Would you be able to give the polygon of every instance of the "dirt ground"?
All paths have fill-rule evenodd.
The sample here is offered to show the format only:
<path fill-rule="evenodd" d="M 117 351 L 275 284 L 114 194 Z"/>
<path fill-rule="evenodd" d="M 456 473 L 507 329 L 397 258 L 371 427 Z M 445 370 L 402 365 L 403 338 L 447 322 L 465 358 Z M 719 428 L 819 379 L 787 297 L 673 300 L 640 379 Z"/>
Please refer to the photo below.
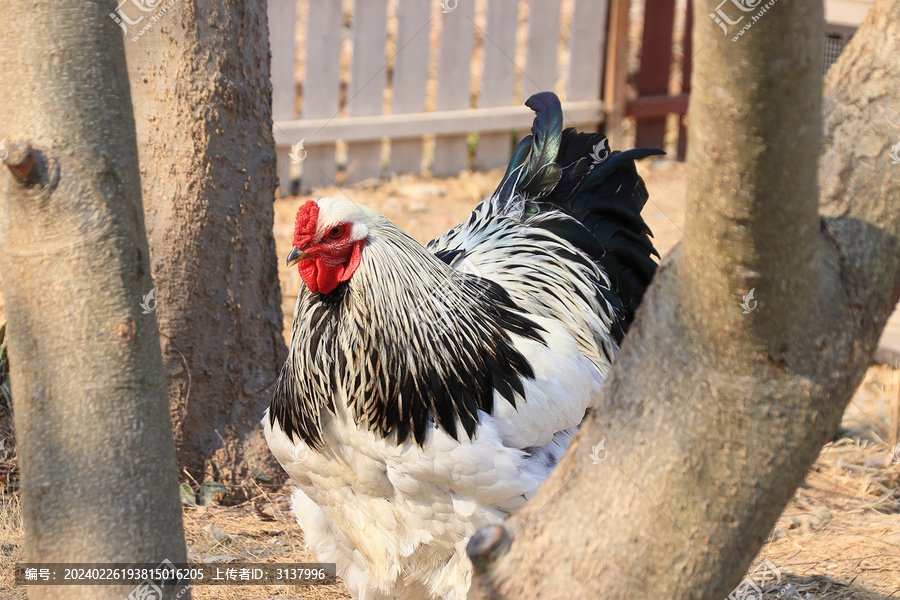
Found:
<path fill-rule="evenodd" d="M 757 592 L 740 598 L 791 599 L 844 599 L 881 600 L 900 597 L 900 457 L 894 457 L 900 408 L 900 370 L 878 365 L 872 367 L 845 414 L 840 439 L 826 447 L 754 562 L 745 590 Z M 289 489 L 260 488 L 254 501 L 239 506 L 185 507 L 186 540 L 192 561 L 311 562 L 315 560 L 304 548 L 301 532 L 292 518 L 288 502 Z M 462 174 L 453 178 L 400 177 L 384 182 L 318 190 L 317 196 L 345 196 L 379 210 L 424 242 L 464 219 L 478 201 L 493 190 L 501 175 L 500 171 Z M 639 165 L 652 197 L 643 214 L 655 235 L 655 243 L 664 256 L 682 237 L 685 164 L 664 159 Z M 192 592 L 194 599 L 257 600 L 332 600 L 349 598 L 341 585 L 307 587 L 247 586 L 198 586 Z M 0 598 L 25 598 L 24 589 L 11 586 L 11 565 L 23 559 L 23 538 L 18 494 L 5 491 L 0 496 Z M 285 256 L 290 246 L 294 214 L 308 196 L 276 200 L 275 239 L 279 257 Z M 296 269 L 280 269 L 286 336 L 289 331 L 291 313 L 301 283 Z M 761 566 L 773 565 L 779 577 L 762 582 Z"/>

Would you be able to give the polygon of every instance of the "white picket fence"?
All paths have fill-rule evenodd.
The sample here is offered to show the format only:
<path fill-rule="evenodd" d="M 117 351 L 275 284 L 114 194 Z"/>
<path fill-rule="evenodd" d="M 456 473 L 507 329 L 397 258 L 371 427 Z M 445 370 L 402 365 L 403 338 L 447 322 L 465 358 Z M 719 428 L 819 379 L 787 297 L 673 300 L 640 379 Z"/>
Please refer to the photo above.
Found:
<path fill-rule="evenodd" d="M 521 102 L 536 91 L 555 90 L 563 101 L 567 125 L 595 130 L 603 121 L 602 85 L 608 0 L 268 0 L 272 66 L 274 131 L 282 193 L 300 172 L 303 190 L 337 183 L 339 169 L 343 164 L 342 184 L 394 174 L 419 173 L 425 166 L 437 175 L 454 175 L 469 166 L 473 132 L 478 134 L 471 166 L 481 169 L 505 165 L 511 152 L 514 131 L 528 132 L 533 115 Z M 302 98 L 295 97 L 298 83 L 302 89 Z"/>

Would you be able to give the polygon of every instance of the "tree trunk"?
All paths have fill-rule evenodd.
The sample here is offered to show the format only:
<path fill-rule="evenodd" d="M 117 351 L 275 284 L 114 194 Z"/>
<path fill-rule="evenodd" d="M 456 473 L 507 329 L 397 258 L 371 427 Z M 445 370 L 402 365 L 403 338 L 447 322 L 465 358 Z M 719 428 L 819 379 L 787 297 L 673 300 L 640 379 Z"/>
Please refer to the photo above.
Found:
<path fill-rule="evenodd" d="M 240 476 L 249 468 L 271 459 L 258 427 L 279 367 L 286 358 L 273 230 L 276 180 L 266 6 L 263 0 L 214 0 L 191 2 L 157 0 L 143 3 L 147 11 L 130 2 L 120 8 L 123 22 L 139 148 L 144 203 L 164 361 L 166 368 L 179 464 L 199 479 L 211 458 L 223 470 Z"/>
<path fill-rule="evenodd" d="M 0 175 L 0 264 L 8 318 L 9 349 L 24 508 L 26 557 L 29 562 L 184 562 L 186 558 L 172 434 L 155 316 L 141 310 L 141 299 L 152 287 L 141 203 L 136 144 L 123 45 L 119 28 L 108 16 L 116 7 L 112 0 L 88 3 L 74 0 L 37 0 L 33 2 L 3 2 L 0 30 L 0 118 L 11 152 Z M 135 586 L 31 586 L 29 598 L 122 599 Z"/>
<path fill-rule="evenodd" d="M 816 161 L 821 135 L 823 4 L 810 0 L 777 3 L 734 43 L 709 16 L 717 2 L 695 3 L 695 67 L 690 110 L 688 210 L 683 243 L 663 262 L 605 384 L 598 410 L 589 416 L 560 465 L 525 508 L 508 519 L 505 530 L 484 531 L 469 544 L 476 570 L 473 598 L 558 598 L 562 588 L 570 599 L 660 598 L 721 600 L 735 587 L 821 448 L 833 435 L 845 407 L 864 374 L 885 323 L 900 293 L 900 213 L 897 209 L 898 180 L 888 163 L 889 139 L 873 131 L 897 131 L 897 112 L 890 106 L 900 94 L 900 11 L 897 0 L 879 0 L 830 77 L 825 155 L 821 178 L 828 206 L 844 217 L 824 220 L 817 215 Z M 604 440 L 607 460 L 593 465 L 591 447 Z M 740 303 L 754 289 L 755 301 Z"/>

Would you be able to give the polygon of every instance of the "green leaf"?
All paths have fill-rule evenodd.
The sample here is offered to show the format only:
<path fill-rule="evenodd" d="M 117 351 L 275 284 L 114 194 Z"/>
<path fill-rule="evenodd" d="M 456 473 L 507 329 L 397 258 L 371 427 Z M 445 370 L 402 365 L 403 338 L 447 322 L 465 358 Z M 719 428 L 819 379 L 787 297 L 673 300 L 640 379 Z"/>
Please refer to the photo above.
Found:
<path fill-rule="evenodd" d="M 213 481 L 205 481 L 200 485 L 200 490 L 198 496 L 200 506 L 211 506 L 213 502 L 213 494 L 218 493 L 227 493 L 227 488 L 220 483 Z"/>
<path fill-rule="evenodd" d="M 179 491 L 181 502 L 185 504 L 192 505 L 197 505 L 197 495 L 187 483 L 181 483 L 179 487 Z"/>
<path fill-rule="evenodd" d="M 218 467 L 214 461 L 210 459 L 210 465 L 212 470 L 213 480 L 217 480 L 221 479 Z"/>
<path fill-rule="evenodd" d="M 209 489 L 211 493 L 227 493 L 228 491 L 226 487 L 222 484 L 218 482 L 214 481 L 206 481 L 201 484 L 201 493 L 203 489 Z"/>
<path fill-rule="evenodd" d="M 250 474 L 251 478 L 264 482 L 268 482 L 272 480 L 272 477 L 268 475 L 265 471 L 255 465 L 251 470 Z"/>

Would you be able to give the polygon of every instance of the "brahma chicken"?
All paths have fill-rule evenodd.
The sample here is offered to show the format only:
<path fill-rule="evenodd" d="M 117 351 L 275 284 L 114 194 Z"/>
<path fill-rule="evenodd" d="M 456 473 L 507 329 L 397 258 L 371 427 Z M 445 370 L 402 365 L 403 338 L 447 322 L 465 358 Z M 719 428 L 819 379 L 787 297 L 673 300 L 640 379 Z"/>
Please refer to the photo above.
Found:
<path fill-rule="evenodd" d="M 322 562 L 333 562 L 354 597 L 362 599 L 465 599 L 471 582 L 471 564 L 465 553 L 466 542 L 478 528 L 499 522 L 524 504 L 554 468 L 599 392 L 620 343 L 656 267 L 650 233 L 640 214 L 648 195 L 633 161 L 662 151 L 647 149 L 609 153 L 606 136 L 563 130 L 561 105 L 556 95 L 544 91 L 525 102 L 536 112 L 532 133 L 518 145 L 499 188 L 475 209 L 470 218 L 424 247 L 375 210 L 342 199 L 320 198 L 300 206 L 288 265 L 297 264 L 305 285 L 295 307 L 289 353 L 263 424 L 270 449 L 295 483 L 293 509 L 308 544 Z"/>

